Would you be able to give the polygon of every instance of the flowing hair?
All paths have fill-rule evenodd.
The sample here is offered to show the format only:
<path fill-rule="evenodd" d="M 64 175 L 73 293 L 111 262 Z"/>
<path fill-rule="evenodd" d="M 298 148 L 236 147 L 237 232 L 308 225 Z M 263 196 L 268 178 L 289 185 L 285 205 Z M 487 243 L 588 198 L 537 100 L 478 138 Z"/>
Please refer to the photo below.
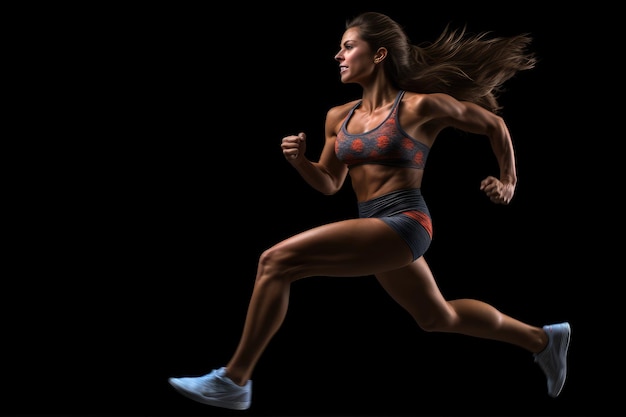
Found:
<path fill-rule="evenodd" d="M 490 37 L 492 32 L 468 33 L 465 27 L 454 29 L 448 24 L 436 40 L 415 45 L 411 43 L 403 28 L 391 18 L 383 14 L 375 12 L 365 12 L 346 22 L 346 29 L 358 28 L 361 37 L 375 51 L 382 46 L 389 52 L 383 63 L 386 73 L 396 88 L 421 93 L 446 93 L 462 101 L 470 101 L 498 114 L 502 107 L 498 102 L 499 93 L 503 92 L 503 83 L 513 77 L 517 72 L 534 68 L 538 58 L 527 49 L 533 38 L 527 33 L 509 37 Z"/>

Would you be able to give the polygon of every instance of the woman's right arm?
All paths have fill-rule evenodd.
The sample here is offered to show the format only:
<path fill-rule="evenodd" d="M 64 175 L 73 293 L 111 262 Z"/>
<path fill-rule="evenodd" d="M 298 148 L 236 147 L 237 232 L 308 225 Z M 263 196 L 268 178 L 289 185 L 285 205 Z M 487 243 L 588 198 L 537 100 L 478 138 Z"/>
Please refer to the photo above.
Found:
<path fill-rule="evenodd" d="M 318 191 L 326 195 L 330 195 L 334 194 L 340 190 L 348 174 L 348 167 L 336 157 L 335 150 L 335 143 L 338 130 L 341 122 L 345 116 L 344 106 L 332 108 L 327 115 L 325 125 L 325 143 L 318 162 L 314 162 L 306 158 L 305 154 L 306 150 L 306 135 L 302 132 L 297 135 L 288 136 L 283 138 L 281 145 L 284 155 L 287 160 L 298 172 L 307 183 Z"/>

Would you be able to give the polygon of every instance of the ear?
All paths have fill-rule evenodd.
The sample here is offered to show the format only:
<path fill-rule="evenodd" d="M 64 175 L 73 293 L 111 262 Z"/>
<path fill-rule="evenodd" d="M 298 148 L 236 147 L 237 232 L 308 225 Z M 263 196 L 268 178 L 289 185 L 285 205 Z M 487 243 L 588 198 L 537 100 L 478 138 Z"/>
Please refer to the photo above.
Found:
<path fill-rule="evenodd" d="M 384 60 L 387 54 L 387 49 L 383 47 L 382 47 L 380 48 L 379 48 L 374 56 L 374 63 L 378 64 Z"/>

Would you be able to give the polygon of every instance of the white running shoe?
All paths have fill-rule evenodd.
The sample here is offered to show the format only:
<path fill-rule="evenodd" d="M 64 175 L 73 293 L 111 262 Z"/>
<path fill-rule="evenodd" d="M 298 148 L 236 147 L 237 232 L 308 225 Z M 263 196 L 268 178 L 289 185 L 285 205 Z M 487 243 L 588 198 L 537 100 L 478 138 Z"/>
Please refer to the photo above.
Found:
<path fill-rule="evenodd" d="M 571 328 L 568 322 L 542 326 L 548 336 L 548 344 L 544 350 L 534 355 L 534 361 L 538 364 L 545 374 L 547 379 L 548 394 L 552 397 L 557 397 L 560 393 L 564 385 L 567 374 L 567 354 L 570 340 Z"/>
<path fill-rule="evenodd" d="M 251 404 L 252 381 L 248 380 L 245 386 L 241 386 L 237 385 L 225 375 L 225 367 L 223 367 L 203 376 L 195 377 L 168 378 L 169 383 L 179 392 L 183 395 L 191 399 L 204 404 L 225 408 L 237 410 L 245 410 L 249 408 Z"/>

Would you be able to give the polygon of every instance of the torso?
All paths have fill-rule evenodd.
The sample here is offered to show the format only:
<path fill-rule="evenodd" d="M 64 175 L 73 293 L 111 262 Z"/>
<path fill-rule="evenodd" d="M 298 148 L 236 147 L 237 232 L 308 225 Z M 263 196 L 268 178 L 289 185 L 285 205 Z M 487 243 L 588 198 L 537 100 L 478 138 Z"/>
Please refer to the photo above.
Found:
<path fill-rule="evenodd" d="M 376 109 L 372 112 L 367 112 L 360 109 L 360 101 L 353 102 L 346 112 L 337 128 L 337 134 L 335 142 L 335 150 L 337 157 L 349 167 L 353 188 L 359 201 L 365 201 L 398 189 L 420 188 L 425 164 L 432 141 L 426 136 L 426 140 L 418 140 L 423 132 L 417 118 L 411 114 L 402 116 L 403 92 L 399 92 L 394 101 L 390 105 Z M 405 129 L 402 122 L 406 122 L 410 130 Z"/>

